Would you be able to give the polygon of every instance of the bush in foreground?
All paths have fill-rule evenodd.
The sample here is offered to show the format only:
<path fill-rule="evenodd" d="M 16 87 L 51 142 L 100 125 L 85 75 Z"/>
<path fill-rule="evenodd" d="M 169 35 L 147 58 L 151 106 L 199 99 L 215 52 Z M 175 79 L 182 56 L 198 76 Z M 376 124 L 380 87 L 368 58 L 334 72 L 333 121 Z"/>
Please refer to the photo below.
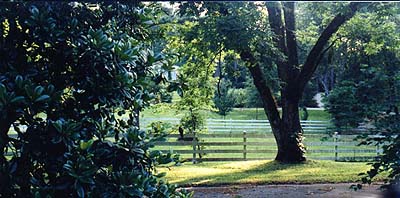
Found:
<path fill-rule="evenodd" d="M 145 7 L 138 5 L 117 3 L 92 5 L 77 3 L 43 3 L 21 3 L 5 4 L 0 7 L 0 173 L 0 197 L 184 197 L 189 195 L 184 192 L 178 192 L 175 187 L 165 182 L 160 175 L 153 175 L 155 165 L 173 162 L 172 155 L 149 150 L 153 142 L 163 137 L 161 132 L 150 136 L 136 126 L 134 111 L 146 106 L 153 96 L 152 86 L 157 84 L 161 72 L 166 68 L 159 52 L 152 50 L 150 41 L 158 29 L 150 28 L 156 17 L 160 18 L 163 12 L 156 6 Z M 129 114 L 129 119 L 117 115 Z"/>

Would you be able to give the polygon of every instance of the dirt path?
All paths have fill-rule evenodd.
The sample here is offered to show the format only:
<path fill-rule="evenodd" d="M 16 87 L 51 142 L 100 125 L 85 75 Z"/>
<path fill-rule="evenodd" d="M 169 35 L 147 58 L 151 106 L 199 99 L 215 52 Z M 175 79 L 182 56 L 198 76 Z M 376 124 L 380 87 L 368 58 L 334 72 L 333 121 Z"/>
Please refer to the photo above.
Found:
<path fill-rule="evenodd" d="M 364 186 L 362 190 L 356 191 L 356 192 L 348 188 L 352 184 L 327 184 L 293 185 L 236 185 L 220 187 L 192 187 L 187 189 L 195 192 L 194 198 L 243 198 L 247 197 L 254 198 L 301 198 L 305 197 L 340 198 L 376 198 L 383 197 L 382 193 L 379 189 L 379 185 Z"/>

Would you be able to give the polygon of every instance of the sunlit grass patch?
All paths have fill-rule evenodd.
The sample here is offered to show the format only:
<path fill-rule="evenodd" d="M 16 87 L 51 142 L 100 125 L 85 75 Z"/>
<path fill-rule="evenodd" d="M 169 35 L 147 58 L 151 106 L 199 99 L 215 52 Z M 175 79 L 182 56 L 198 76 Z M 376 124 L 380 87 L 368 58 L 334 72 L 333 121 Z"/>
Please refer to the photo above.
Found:
<path fill-rule="evenodd" d="M 311 183 L 333 183 L 356 182 L 360 180 L 359 173 L 367 171 L 371 168 L 367 163 L 357 162 L 344 162 L 324 161 L 312 160 L 299 164 L 283 164 L 269 160 L 264 160 L 260 161 L 226 162 L 206 162 L 198 164 L 193 164 L 187 163 L 181 166 L 173 167 L 169 169 L 161 167 L 157 170 L 164 171 L 167 173 L 166 178 L 172 183 L 186 186 L 195 185 L 212 185 L 235 184 L 265 184 L 288 183 L 304 184 Z M 376 180 L 382 180 L 385 176 L 379 176 Z"/>

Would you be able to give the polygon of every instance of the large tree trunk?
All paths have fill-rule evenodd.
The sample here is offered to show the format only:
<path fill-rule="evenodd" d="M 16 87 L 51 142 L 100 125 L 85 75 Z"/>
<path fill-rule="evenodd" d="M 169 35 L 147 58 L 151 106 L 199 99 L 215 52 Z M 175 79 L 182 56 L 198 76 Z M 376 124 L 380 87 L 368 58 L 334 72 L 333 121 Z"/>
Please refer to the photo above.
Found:
<path fill-rule="evenodd" d="M 248 69 L 252 75 L 254 84 L 258 90 L 259 90 L 264 109 L 269 120 L 271 128 L 277 144 L 278 151 L 275 160 L 286 163 L 295 163 L 305 161 L 305 149 L 302 143 L 303 137 L 303 132 L 300 121 L 299 110 L 299 102 L 301 98 L 301 94 L 295 86 L 287 87 L 282 90 L 282 118 L 280 117 L 277 105 L 270 89 L 266 85 L 263 73 L 260 67 L 256 64 Z"/>
<path fill-rule="evenodd" d="M 268 118 L 274 136 L 277 144 L 278 151 L 275 160 L 286 163 L 295 163 L 305 161 L 306 159 L 304 155 L 305 151 L 302 142 L 302 135 L 303 135 L 300 121 L 298 105 L 301 97 L 301 92 L 298 91 L 297 87 L 293 85 L 287 86 L 282 91 L 282 119 L 279 113 L 275 99 L 265 80 L 264 75 L 259 65 L 250 53 L 243 52 L 241 55 L 241 59 L 254 63 L 254 65 L 248 68 L 253 78 L 253 82 L 260 94 L 264 110 Z"/>
<path fill-rule="evenodd" d="M 295 33 L 295 20 L 294 11 L 295 7 L 293 2 L 285 2 L 283 7 L 277 2 L 268 2 L 267 5 L 269 23 L 272 31 L 275 35 L 274 39 L 276 46 L 286 58 L 279 58 L 275 61 L 278 67 L 278 75 L 282 82 L 281 94 L 282 110 L 282 116 L 280 116 L 276 102 L 271 90 L 268 86 L 259 62 L 248 49 L 244 50 L 240 52 L 241 59 L 251 64 L 249 70 L 253 78 L 253 82 L 260 94 L 263 104 L 264 110 L 270 122 L 271 127 L 277 143 L 278 152 L 275 160 L 286 163 L 298 163 L 306 160 L 305 155 L 305 149 L 302 143 L 303 137 L 303 132 L 300 121 L 299 112 L 299 103 L 305 86 L 311 78 L 317 67 L 321 58 L 329 47 L 324 49 L 325 46 L 334 33 L 338 30 L 341 25 L 353 16 L 358 8 L 358 3 L 350 3 L 347 10 L 343 13 L 338 14 L 324 30 L 314 46 L 309 53 L 304 64 L 301 68 L 298 63 L 297 44 Z"/>
<path fill-rule="evenodd" d="M 282 115 L 280 124 L 278 130 L 273 130 L 277 144 L 278 152 L 275 160 L 287 163 L 294 163 L 301 162 L 306 160 L 304 147 L 302 143 L 303 137 L 303 131 L 300 122 L 299 111 L 299 107 L 298 107 L 302 92 L 297 85 L 295 81 L 300 71 L 299 68 L 297 48 L 297 43 L 295 35 L 295 27 L 294 2 L 285 2 L 283 7 L 281 7 L 280 3 L 274 2 L 276 3 L 267 3 L 267 7 L 269 15 L 268 19 L 271 26 L 271 30 L 276 35 L 274 39 L 276 45 L 283 54 L 288 57 L 285 59 L 281 58 L 277 61 L 279 78 L 284 82 L 281 89 L 281 93 Z"/>
<path fill-rule="evenodd" d="M 303 137 L 303 132 L 300 121 L 299 110 L 299 103 L 301 96 L 297 94 L 298 90 L 291 88 L 286 88 L 282 90 L 281 104 L 282 102 L 282 119 L 279 133 L 281 138 L 282 139 L 277 139 L 278 151 L 276 158 L 277 161 L 290 163 L 297 162 L 301 162 L 306 160 L 305 155 L 305 149 L 302 143 Z"/>

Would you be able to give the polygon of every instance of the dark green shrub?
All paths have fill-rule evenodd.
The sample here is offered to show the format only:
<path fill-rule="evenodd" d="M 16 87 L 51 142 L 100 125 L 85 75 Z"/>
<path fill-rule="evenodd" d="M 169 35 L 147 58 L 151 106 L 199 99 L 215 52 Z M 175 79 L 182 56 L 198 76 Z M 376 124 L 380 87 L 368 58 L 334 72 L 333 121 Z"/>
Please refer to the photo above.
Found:
<path fill-rule="evenodd" d="M 336 88 L 331 91 L 329 95 L 326 99 L 325 106 L 326 110 L 332 115 L 332 120 L 336 127 L 340 129 L 340 128 L 353 127 L 357 127 L 359 123 L 363 121 L 364 115 L 363 109 L 357 98 L 357 90 L 356 83 L 349 81 L 343 81 L 338 84 Z"/>
<path fill-rule="evenodd" d="M 40 3 L 23 3 L 3 4 L 0 9 L 0 197 L 183 197 L 188 195 L 177 191 L 160 177 L 153 174 L 155 165 L 173 162 L 173 156 L 156 151 L 149 151 L 155 141 L 163 138 L 161 132 L 151 136 L 137 127 L 134 118 L 135 109 L 141 109 L 150 103 L 154 95 L 152 86 L 159 83 L 159 75 L 166 67 L 162 62 L 160 52 L 152 50 L 151 41 L 155 33 L 160 33 L 153 25 L 156 16 L 161 17 L 163 12 L 156 6 L 147 7 L 118 3 L 89 6 L 79 3 Z M 123 115 L 129 115 L 126 119 Z"/>

